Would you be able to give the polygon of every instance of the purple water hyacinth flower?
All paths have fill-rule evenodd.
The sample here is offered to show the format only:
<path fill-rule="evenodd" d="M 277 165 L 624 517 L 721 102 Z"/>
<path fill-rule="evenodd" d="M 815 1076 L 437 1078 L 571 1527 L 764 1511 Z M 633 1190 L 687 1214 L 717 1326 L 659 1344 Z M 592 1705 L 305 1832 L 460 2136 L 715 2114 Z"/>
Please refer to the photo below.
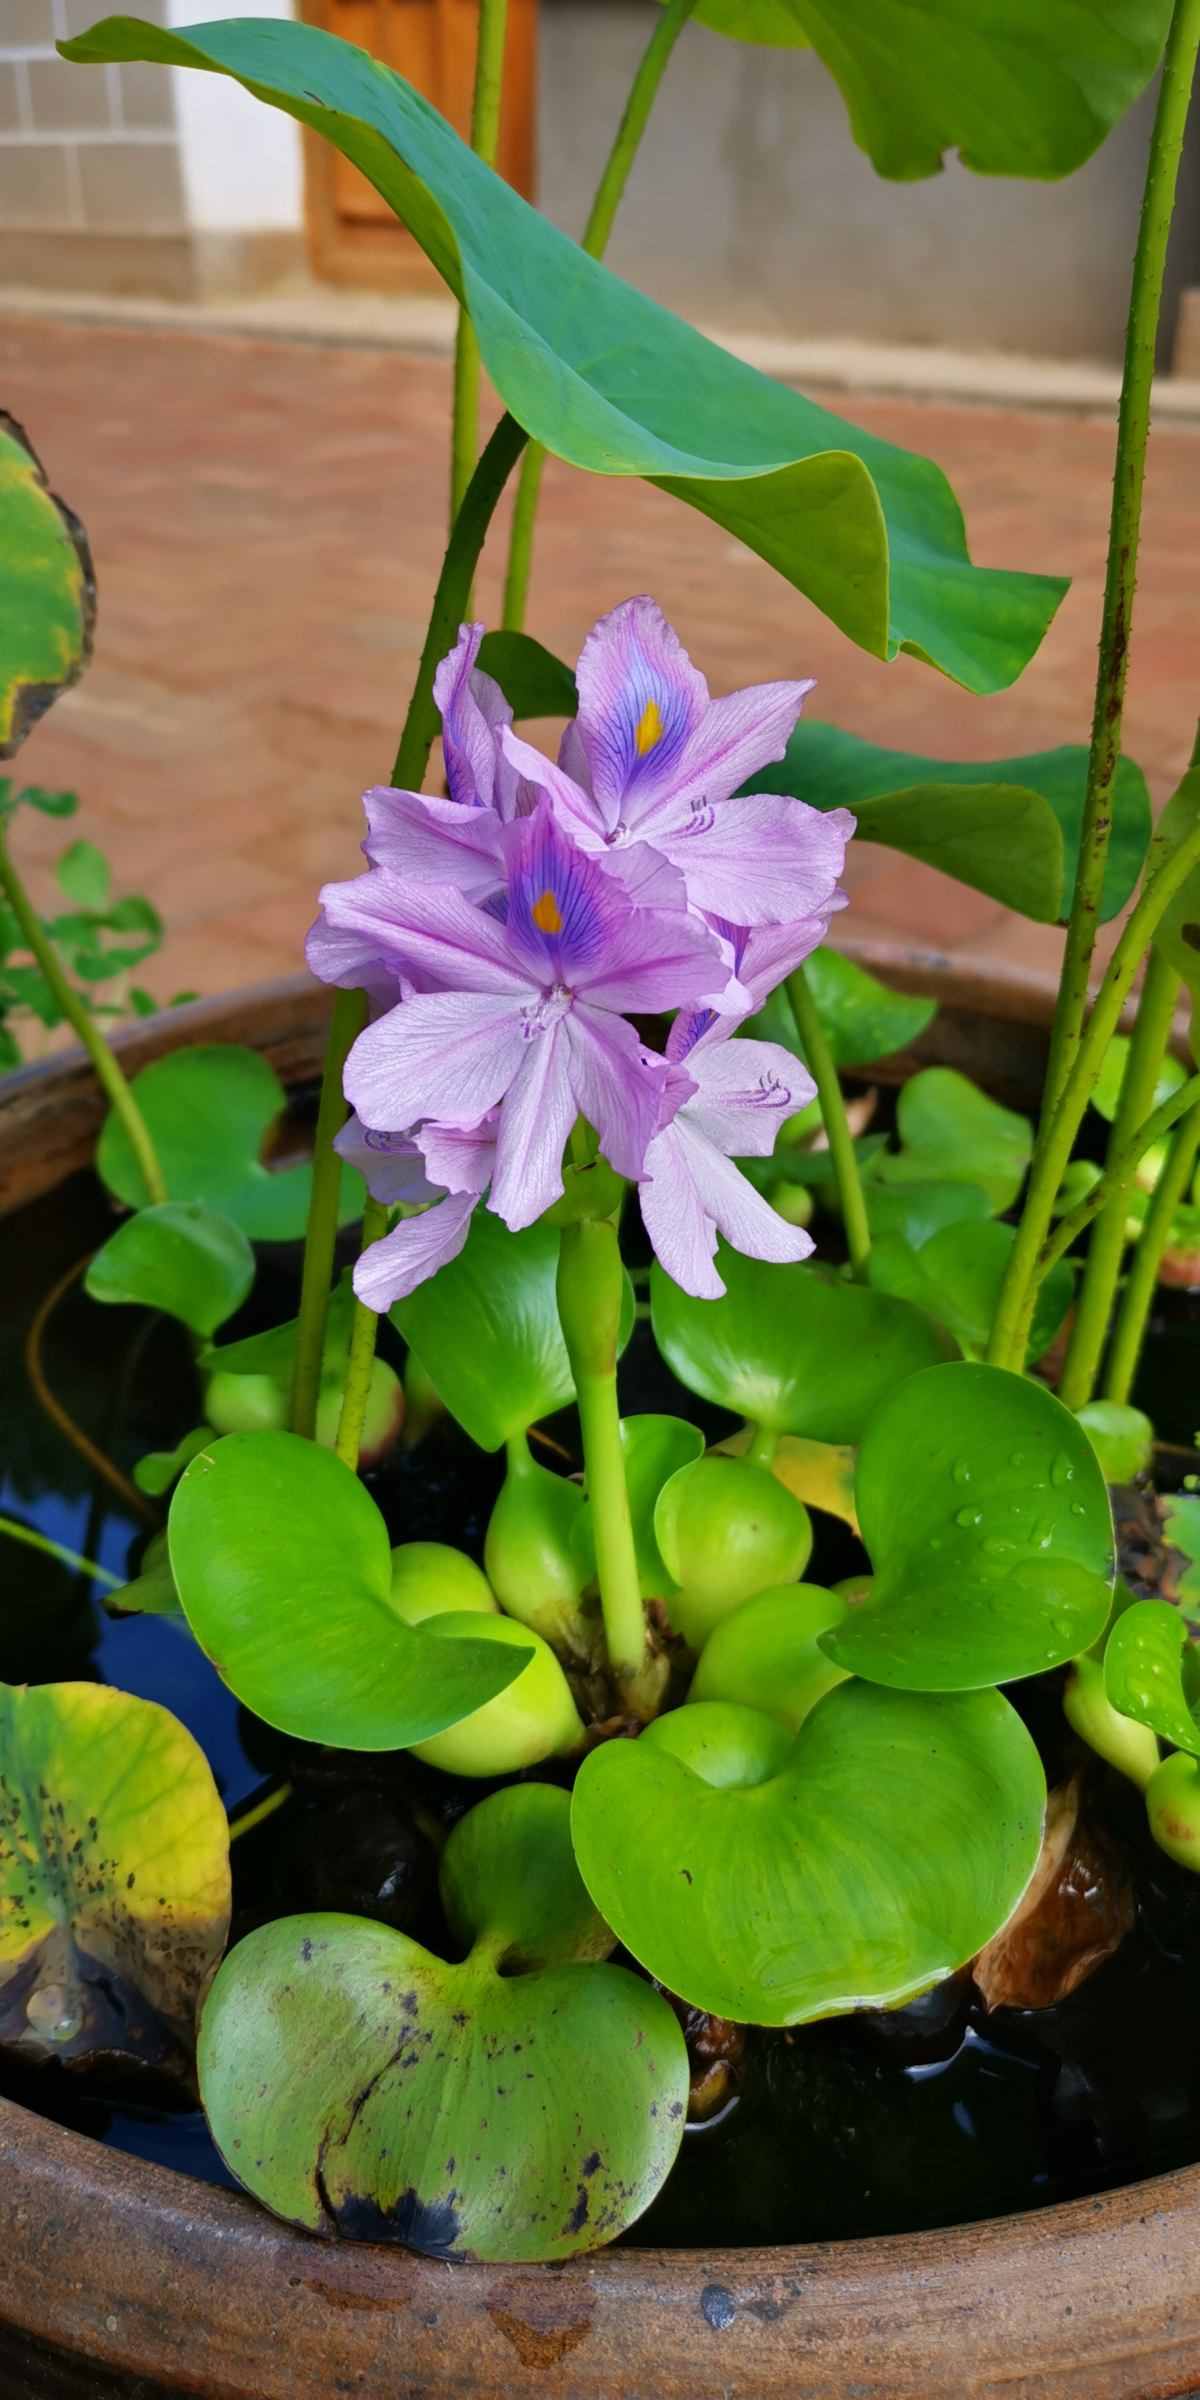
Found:
<path fill-rule="evenodd" d="M 424 1152 L 410 1136 L 375 1131 L 353 1116 L 334 1142 L 339 1153 L 361 1171 L 373 1197 L 389 1205 L 400 1203 L 420 1208 L 421 1213 L 406 1218 L 361 1254 L 352 1273 L 356 1298 L 381 1314 L 454 1258 L 464 1246 L 473 1214 L 491 1179 L 495 1159 L 496 1121 L 494 1112 L 480 1125 L 471 1129 L 439 1128 L 423 1131 Z"/>
<path fill-rule="evenodd" d="M 425 881 L 452 882 L 468 897 L 485 899 L 502 885 L 501 827 L 522 812 L 522 784 L 517 769 L 506 759 L 497 737 L 512 723 L 512 711 L 497 683 L 475 664 L 485 629 L 480 623 L 462 625 L 455 648 L 441 661 L 434 679 L 433 696 L 442 716 L 442 746 L 448 797 L 425 795 L 385 786 L 372 787 L 363 795 L 368 831 L 363 847 L 370 862 Z"/>
<path fill-rule="evenodd" d="M 639 908 L 602 866 L 573 847 L 545 801 L 505 831 L 505 913 L 474 908 L 449 886 L 405 886 L 383 869 L 321 895 L 331 930 L 358 926 L 380 957 L 420 987 L 360 1035 L 346 1064 L 345 1091 L 364 1125 L 381 1132 L 414 1133 L 433 1180 L 445 1180 L 430 1145 L 435 1129 L 476 1127 L 496 1109 L 496 1144 L 489 1205 L 514 1231 L 538 1219 L 562 1193 L 564 1146 L 578 1115 L 595 1127 L 603 1154 L 619 1173 L 636 1179 L 659 1121 L 671 1067 L 639 1042 L 626 1013 L 656 1013 L 700 1000 L 721 977 L 715 937 L 691 915 Z"/>
<path fill-rule="evenodd" d="M 714 1264 L 718 1234 L 745 1255 L 778 1263 L 804 1260 L 815 1248 L 809 1234 L 786 1223 L 738 1170 L 734 1158 L 771 1155 L 782 1123 L 816 1095 L 812 1078 L 789 1051 L 775 1043 L 730 1038 L 730 1020 L 702 1010 L 678 1016 L 666 1046 L 668 1061 L 679 1081 L 664 1094 L 662 1127 L 648 1149 L 639 1192 L 642 1215 L 656 1255 L 671 1278 L 696 1298 L 720 1298 L 726 1288 Z"/>
<path fill-rule="evenodd" d="M 755 685 L 716 701 L 654 602 L 644 596 L 624 603 L 597 624 L 585 643 L 578 667 L 579 713 L 565 733 L 557 768 L 504 725 L 496 737 L 513 771 L 546 792 L 582 847 L 620 861 L 627 852 L 646 846 L 682 876 L 691 907 L 703 913 L 755 925 L 824 914 L 843 903 L 837 886 L 854 820 L 845 809 L 826 813 L 775 795 L 738 796 L 741 784 L 783 757 L 812 680 Z"/>

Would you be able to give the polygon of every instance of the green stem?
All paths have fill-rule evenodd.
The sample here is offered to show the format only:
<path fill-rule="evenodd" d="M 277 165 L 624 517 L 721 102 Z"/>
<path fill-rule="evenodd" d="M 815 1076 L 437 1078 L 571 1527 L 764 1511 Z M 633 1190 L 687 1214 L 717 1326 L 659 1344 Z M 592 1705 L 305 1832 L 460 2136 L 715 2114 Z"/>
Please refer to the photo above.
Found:
<path fill-rule="evenodd" d="M 485 447 L 451 532 L 434 597 L 423 651 L 392 771 L 392 785 L 419 791 L 439 724 L 432 688 L 437 664 L 452 646 L 467 605 L 479 556 L 503 486 L 528 436 L 510 415 L 503 416 Z M 363 993 L 342 992 L 337 995 L 325 1061 L 314 1151 L 313 1176 L 305 1249 L 291 1409 L 292 1430 L 311 1438 L 314 1431 L 324 1337 L 337 1228 L 340 1162 L 331 1146 L 347 1115 L 341 1084 L 347 1053 L 366 1021 L 367 1003 Z"/>
<path fill-rule="evenodd" d="M 477 44 L 470 138 L 471 148 L 490 167 L 496 159 L 503 92 L 503 73 L 507 20 L 507 0 L 479 0 Z M 480 358 L 477 336 L 468 309 L 460 303 L 455 352 L 451 477 L 451 521 L 457 519 L 474 470 L 478 449 Z"/>
<path fill-rule="evenodd" d="M 229 1839 L 231 1843 L 260 1826 L 281 1809 L 293 1795 L 292 1783 L 286 1781 L 266 1793 L 262 1799 L 229 1821 Z"/>
<path fill-rule="evenodd" d="M 1127 1212 L 1123 1192 L 1117 1191 L 1108 1199 L 1095 1220 L 1058 1395 L 1075 1412 L 1091 1399 L 1110 1325 L 1127 1237 Z M 1151 1111 L 1161 1069 L 1168 1050 L 1180 984 L 1177 974 L 1160 953 L 1153 950 L 1148 962 L 1108 1147 L 1108 1162 L 1116 1160 Z"/>
<path fill-rule="evenodd" d="M 70 1023 L 87 1053 L 104 1090 L 125 1131 L 151 1205 L 167 1201 L 167 1189 L 153 1141 L 127 1078 L 89 1011 L 67 981 L 56 952 L 31 905 L 0 830 L 0 889 L 64 1019 Z"/>
<path fill-rule="evenodd" d="M 1039 1283 L 1113 1198 L 1120 1199 L 1134 1177 L 1138 1163 L 1146 1150 L 1160 1140 L 1200 1099 L 1200 1072 L 1190 1077 L 1144 1121 L 1106 1170 L 1102 1180 L 1061 1222 L 1055 1233 L 1044 1245 L 1037 1263 L 1035 1283 Z"/>
<path fill-rule="evenodd" d="M 1082 1035 L 1110 833 L 1115 779 L 1120 756 L 1124 696 L 1135 590 L 1152 385 L 1168 240 L 1200 35 L 1200 0 L 1176 0 L 1164 58 L 1134 262 L 1120 407 L 1107 565 L 1089 765 L 1077 870 L 1048 1070 L 1043 1119 L 1052 1116 L 1065 1089 Z"/>
<path fill-rule="evenodd" d="M 340 991 L 336 994 L 326 1052 L 315 1139 L 290 1406 L 290 1422 L 293 1432 L 311 1440 L 315 1432 L 332 1267 L 339 1220 L 342 1163 L 332 1144 L 349 1114 L 341 1086 L 348 1052 L 366 1023 L 366 997 L 360 992 Z"/>
<path fill-rule="evenodd" d="M 798 967 L 788 978 L 787 987 L 806 1061 L 815 1081 L 836 1184 L 852 1272 L 861 1281 L 865 1275 L 871 1245 L 869 1223 L 858 1162 L 833 1053 L 819 1019 L 803 969 Z"/>
<path fill-rule="evenodd" d="M 761 1424 L 751 1424 L 751 1437 L 745 1456 L 749 1461 L 771 1469 L 777 1451 L 779 1436 L 775 1430 Z"/>
<path fill-rule="evenodd" d="M 508 1437 L 505 1444 L 507 1473 L 511 1479 L 517 1480 L 532 1473 L 535 1463 L 530 1452 L 527 1432 L 519 1431 Z"/>
<path fill-rule="evenodd" d="M 1123 930 L 1081 1038 L 1068 1079 L 1053 1112 L 1045 1118 L 1034 1154 L 1028 1190 L 1001 1291 L 988 1350 L 989 1363 L 1022 1369 L 1024 1332 L 1030 1311 L 1038 1261 L 1051 1224 L 1055 1202 L 1079 1127 L 1141 960 L 1168 907 L 1200 859 L 1200 830 L 1197 826 L 1153 873 Z"/>
<path fill-rule="evenodd" d="M 616 1225 L 609 1220 L 592 1219 L 562 1229 L 557 1289 L 559 1313 L 575 1386 L 581 1428 L 586 1490 L 591 1504 L 602 1614 L 609 1662 L 627 1704 L 637 1715 L 650 1716 L 656 1702 L 647 1654 L 646 1626 L 627 1491 L 616 1377 L 623 1280 Z"/>
<path fill-rule="evenodd" d="M 336 1454 L 353 1472 L 357 1470 L 372 1377 L 379 1321 L 378 1312 L 357 1301 L 353 1313 L 344 1390 L 335 1445 Z M 364 1207 L 360 1243 L 360 1257 L 387 1232 L 389 1212 L 384 1204 L 368 1196 Z"/>
<path fill-rule="evenodd" d="M 1135 1247 L 1113 1337 L 1105 1379 L 1105 1397 L 1120 1404 L 1129 1402 L 1164 1253 L 1168 1246 L 1173 1219 L 1193 1173 L 1200 1148 L 1200 1105 L 1195 1105 L 1179 1124 L 1167 1161 L 1153 1195 L 1141 1236 Z"/>
<path fill-rule="evenodd" d="M 635 75 L 614 140 L 594 197 L 580 246 L 593 258 L 602 259 L 669 59 L 679 36 L 699 0 L 669 0 L 657 16 Z M 501 622 L 506 630 L 523 629 L 532 565 L 534 532 L 546 453 L 540 446 L 532 446 L 523 464 L 514 507 Z"/>
<path fill-rule="evenodd" d="M 112 1573 L 97 1562 L 13 1519 L 0 1514 L 0 1535 L 21 1543 L 87 1575 L 111 1589 L 120 1589 L 124 1579 Z"/>

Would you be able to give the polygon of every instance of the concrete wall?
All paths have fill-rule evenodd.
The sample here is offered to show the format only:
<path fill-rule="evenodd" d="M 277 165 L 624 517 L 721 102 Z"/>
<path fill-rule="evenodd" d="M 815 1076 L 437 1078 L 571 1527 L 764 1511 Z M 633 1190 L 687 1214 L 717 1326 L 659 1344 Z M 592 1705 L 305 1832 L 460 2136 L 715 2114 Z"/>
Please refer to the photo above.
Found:
<path fill-rule="evenodd" d="M 914 185 L 881 181 L 850 137 L 840 92 L 814 54 L 739 46 L 692 24 L 673 55 L 607 257 L 652 296 L 711 323 L 794 338 L 836 335 L 1074 357 L 1119 358 L 1152 99 L 1146 96 L 1083 171 L 1057 185 L 975 177 L 953 162 L 942 175 Z M 540 203 L 556 221 L 577 235 L 628 85 L 656 12 L 652 0 L 541 0 Z M 1200 277 L 1200 180 L 1195 142 L 1186 164 L 1172 263 L 1172 290 Z"/>

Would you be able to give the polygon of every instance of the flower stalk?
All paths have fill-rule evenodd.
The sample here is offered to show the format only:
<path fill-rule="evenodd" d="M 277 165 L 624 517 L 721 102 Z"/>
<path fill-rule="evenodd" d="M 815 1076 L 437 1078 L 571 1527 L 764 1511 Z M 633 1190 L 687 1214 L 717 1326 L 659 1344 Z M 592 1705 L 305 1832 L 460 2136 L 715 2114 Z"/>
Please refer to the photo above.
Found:
<path fill-rule="evenodd" d="M 357 1300 L 353 1313 L 344 1392 L 335 1444 L 336 1454 L 353 1472 L 357 1471 L 374 1363 L 379 1318 L 377 1312 Z M 360 1257 L 387 1232 L 388 1212 L 384 1205 L 368 1195 L 364 1206 L 360 1242 Z"/>
<path fill-rule="evenodd" d="M 612 146 L 595 193 L 581 244 L 587 255 L 602 259 L 671 53 L 698 0 L 669 0 L 658 14 L 634 78 Z M 532 568 L 533 544 L 546 452 L 540 444 L 531 446 L 523 463 L 515 497 L 501 622 L 506 630 L 523 630 Z"/>
<path fill-rule="evenodd" d="M 1074 1412 L 1092 1398 L 1109 1327 L 1127 1239 L 1127 1212 L 1122 1187 L 1112 1192 L 1097 1216 L 1089 1244 L 1059 1396 Z M 1152 1110 L 1157 1083 L 1170 1042 L 1175 1009 L 1180 987 L 1177 975 L 1160 952 L 1151 951 L 1108 1147 L 1108 1163 L 1115 1163 Z"/>
<path fill-rule="evenodd" d="M 624 1280 L 616 1223 L 594 1218 L 562 1228 L 557 1288 L 560 1320 L 575 1385 L 581 1430 L 586 1488 L 591 1505 L 601 1606 L 608 1659 L 623 1699 L 633 1714 L 647 1719 L 654 1714 L 659 1694 L 658 1680 L 648 1654 L 647 1632 L 625 1475 L 616 1374 Z"/>
<path fill-rule="evenodd" d="M 1168 241 L 1200 38 L 1200 0 L 1176 0 L 1165 52 L 1134 262 L 1124 362 L 1106 576 L 1089 764 L 1078 863 L 1043 1105 L 1042 1134 L 1048 1143 L 1082 1038 L 1110 834 L 1115 780 L 1120 757 L 1124 701 L 1135 592 L 1152 388 Z"/>
<path fill-rule="evenodd" d="M 1200 1101 L 1195 1102 L 1179 1124 L 1133 1255 L 1115 1328 L 1105 1378 L 1105 1398 L 1126 1405 L 1132 1391 L 1164 1253 L 1168 1247 L 1172 1222 L 1193 1174 L 1200 1149 Z"/>
<path fill-rule="evenodd" d="M 68 982 L 53 946 L 30 903 L 21 878 L 10 857 L 4 835 L 0 827 L 0 890 L 19 926 L 24 941 L 52 993 L 61 1015 L 69 1022 L 88 1055 L 98 1079 L 124 1129 L 146 1189 L 147 1200 L 156 1206 L 169 1198 L 154 1143 L 130 1085 L 114 1053 L 87 1008 Z"/>
<path fill-rule="evenodd" d="M 478 455 L 480 364 L 478 338 L 467 306 L 460 303 L 456 336 L 452 430 L 450 515 L 453 526 L 465 498 Z M 470 138 L 471 147 L 487 166 L 495 166 L 503 96 L 503 72 L 507 25 L 507 0 L 479 0 L 477 41 Z"/>
<path fill-rule="evenodd" d="M 815 1082 L 832 1164 L 851 1268 L 857 1281 L 865 1278 L 871 1245 L 868 1213 L 845 1101 L 833 1053 L 818 1014 L 803 967 L 799 967 L 788 977 L 787 988 L 807 1064 Z"/>

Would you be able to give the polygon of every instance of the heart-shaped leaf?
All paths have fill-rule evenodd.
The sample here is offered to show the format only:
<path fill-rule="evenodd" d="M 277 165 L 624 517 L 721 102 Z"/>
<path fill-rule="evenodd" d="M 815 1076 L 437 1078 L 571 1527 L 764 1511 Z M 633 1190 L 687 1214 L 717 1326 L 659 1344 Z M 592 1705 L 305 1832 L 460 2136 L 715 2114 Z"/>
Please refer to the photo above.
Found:
<path fill-rule="evenodd" d="M 463 1965 L 447 1964 L 388 1926 L 330 1914 L 285 1919 L 250 1935 L 226 1960 L 204 2012 L 200 2052 L 201 2088 L 214 2138 L 232 2169 L 274 2213 L 312 2230 L 401 2243 L 436 2256 L 501 2261 L 560 2258 L 601 2245 L 634 2222 L 659 2189 L 677 2153 L 687 2105 L 688 2060 L 679 2023 L 661 1995 L 624 1969 L 594 1962 L 611 1937 L 589 1902 L 571 1858 L 566 1795 L 531 1786 L 494 1795 L 452 1833 L 442 1864 L 443 1893 L 451 1920 L 474 1945 Z"/>
<path fill-rule="evenodd" d="M 171 1567 L 165 1530 L 152 1535 L 146 1545 L 138 1574 L 125 1584 L 117 1587 L 105 1596 L 105 1605 L 117 1614 L 167 1615 L 186 1627 Z"/>
<path fill-rule="evenodd" d="M 473 319 L 485 367 L 507 407 L 535 440 L 586 472 L 645 476 L 705 514 L 773 565 L 864 648 L 883 658 L 907 649 L 975 690 L 995 690 L 1014 680 L 1036 648 L 1065 588 L 1058 579 L 973 568 L 966 549 L 960 510 L 936 467 L 860 430 L 730 356 L 587 256 L 497 177 L 406 82 L 361 50 L 309 25 L 239 18 L 174 33 L 118 16 L 62 47 L 65 57 L 84 62 L 145 60 L 224 73 L 330 139 L 370 180 L 408 227 Z"/>
<path fill-rule="evenodd" d="M 152 1062 L 133 1079 L 134 1092 L 153 1139 L 170 1197 L 175 1201 L 198 1201 L 233 1219 L 252 1240 L 285 1241 L 302 1238 L 305 1230 L 312 1171 L 306 1163 L 271 1171 L 262 1163 L 263 1146 L 285 1107 L 286 1095 L 273 1069 L 259 1053 L 233 1044 L 189 1047 Z M 97 1146 L 97 1168 L 107 1186 L 127 1206 L 140 1210 L 149 1197 L 121 1120 L 111 1111 Z M 342 1168 L 340 1222 L 349 1224 L 362 1210 L 362 1183 L 354 1169 Z"/>
<path fill-rule="evenodd" d="M 661 1982 L 697 2007 L 742 2022 L 791 2025 L 858 2007 L 897 2005 L 957 1970 L 1006 1922 L 1039 1857 L 1045 1784 L 1035 1746 L 1014 1711 L 998 1692 L 935 1699 L 851 1682 L 828 1694 L 806 1719 L 779 1769 L 767 1762 L 765 1777 L 717 1789 L 677 1752 L 682 1741 L 700 1760 L 703 1723 L 715 1704 L 688 1705 L 635 1741 L 604 1744 L 583 1763 L 572 1800 L 572 1830 L 579 1867 L 593 1899 L 626 1948 Z"/>
<path fill-rule="evenodd" d="M 845 1679 L 845 1673 L 819 1647 L 818 1636 L 842 1623 L 848 1614 L 847 1602 L 838 1594 L 811 1583 L 798 1582 L 763 1592 L 739 1606 L 715 1626 L 704 1646 L 689 1693 L 689 1702 L 728 1702 L 766 1714 L 794 1734 L 820 1698 Z"/>
<path fill-rule="evenodd" d="M 951 1223 L 917 1249 L 895 1234 L 876 1241 L 870 1255 L 869 1278 L 873 1288 L 886 1291 L 928 1311 L 949 1330 L 967 1358 L 980 1358 L 986 1350 L 1003 1282 L 1016 1235 L 1014 1226 L 988 1220 Z M 1064 1258 L 1043 1279 L 1038 1289 L 1027 1354 L 1032 1361 L 1040 1358 L 1053 1342 L 1072 1303 L 1075 1279 L 1073 1266 Z"/>
<path fill-rule="evenodd" d="M 86 536 L 77 518 L 49 489 L 42 467 L 20 425 L 0 410 L 0 559 L 3 563 L 0 605 L 0 758 L 12 757 L 53 700 L 79 677 L 90 653 L 95 607 L 94 573 Z"/>
<path fill-rule="evenodd" d="M 0 2047 L 77 2066 L 102 2061 L 190 2076 L 197 2007 L 227 1938 L 230 1908 L 228 1833 L 225 1814 L 203 1752 L 182 1725 L 160 1706 L 100 1684 L 59 1683 L 16 1689 L 0 1683 Z"/>
<path fill-rule="evenodd" d="M 855 961 L 825 946 L 812 953 L 804 963 L 805 979 L 836 1064 L 841 1068 L 867 1065 L 903 1049 L 926 1029 L 938 1011 L 936 1001 L 890 989 Z M 753 1037 L 778 1041 L 802 1058 L 804 1054 L 786 984 L 780 984 L 743 1030 Z"/>
<path fill-rule="evenodd" d="M 453 1642 L 404 1621 L 392 1603 L 392 1549 L 384 1520 L 361 1482 L 336 1456 L 289 1433 L 230 1434 L 194 1459 L 174 1492 L 168 1526 L 170 1561 L 181 1603 L 198 1642 L 237 1697 L 269 1723 L 304 1739 L 363 1750 L 397 1749 L 438 1734 L 506 1690 L 528 1661 L 530 1646 L 502 1649 L 479 1641 Z"/>
<path fill-rule="evenodd" d="M 1055 178 L 1070 174 L 1094 152 L 1152 76 L 1171 20 L 1169 0 L 1118 0 L 1100 13 L 1073 0 L 1006 0 L 999 8 L 981 9 L 974 0 L 927 0 L 917 12 L 904 0 L 700 0 L 699 21 L 742 41 L 814 48 L 842 90 L 855 139 L 882 175 L 906 181 L 938 173 L 946 151 L 959 150 L 964 165 L 979 173 Z"/>
<path fill-rule="evenodd" d="M 136 1304 L 172 1315 L 200 1336 L 209 1336 L 242 1305 L 254 1282 L 255 1264 L 252 1246 L 239 1225 L 196 1201 L 175 1201 L 144 1208 L 116 1230 L 88 1265 L 85 1290 L 97 1301 Z"/>
<path fill-rule="evenodd" d="M 946 1226 L 980 1222 L 990 1216 L 989 1196 L 981 1185 L 967 1182 L 910 1180 L 883 1182 L 873 1173 L 863 1183 L 872 1240 L 881 1241 L 895 1236 L 917 1250 Z"/>
<path fill-rule="evenodd" d="M 686 1295 L 656 1264 L 650 1277 L 653 1330 L 659 1348 L 685 1387 L 770 1429 L 826 1442 L 856 1444 L 877 1403 L 903 1378 L 947 1355 L 949 1342 L 922 1312 L 887 1295 L 829 1277 L 806 1265 L 772 1265 L 742 1256 L 721 1244 L 718 1261 L 727 1296 L 713 1302 Z"/>
<path fill-rule="evenodd" d="M 949 762 L 881 748 L 841 729 L 805 716 L 794 731 L 783 760 L 754 778 L 755 788 L 795 795 L 822 809 L 849 807 L 857 815 L 857 841 L 878 843 L 929 864 L 1038 922 L 1065 922 L 1074 886 L 1087 773 L 1087 750 L 1079 745 L 990 762 Z M 1121 758 L 1115 782 L 1112 829 L 1100 914 L 1107 921 L 1124 907 L 1140 876 L 1151 834 L 1150 802 L 1144 776 L 1132 760 Z"/>
<path fill-rule="evenodd" d="M 1103 1475 L 1082 1426 L 1045 1387 L 1001 1369 L 965 1362 L 934 1368 L 902 1384 L 874 1415 L 861 1444 L 856 1482 L 860 1525 L 875 1571 L 871 1593 L 821 1645 L 840 1665 L 877 1683 L 918 1691 L 968 1691 L 1042 1672 L 1088 1649 L 1107 1623 L 1115 1568 L 1111 1511 Z"/>
<path fill-rule="evenodd" d="M 490 1452 L 574 1398 L 574 1383 L 559 1320 L 556 1285 L 560 1235 L 543 1222 L 514 1235 L 490 1210 L 477 1209 L 463 1251 L 391 1310 L 392 1317 L 446 1406 L 477 1445 Z M 634 1321 L 634 1294 L 626 1278 L 620 1347 L 627 1343 Z"/>
<path fill-rule="evenodd" d="M 190 1430 L 171 1451 L 148 1451 L 133 1467 L 133 1480 L 139 1490 L 153 1497 L 164 1497 L 194 1457 L 211 1444 L 215 1437 L 214 1427 L 204 1424 Z"/>
<path fill-rule="evenodd" d="M 1163 1601 L 1137 1601 L 1116 1619 L 1104 1651 L 1104 1680 L 1108 1700 L 1120 1714 L 1148 1727 L 1177 1748 L 1200 1758 L 1200 1662 L 1190 1641 L 1187 1620 L 1180 1610 Z"/>
<path fill-rule="evenodd" d="M 676 1587 L 663 1557 L 655 1531 L 655 1510 L 664 1487 L 679 1470 L 702 1457 L 705 1447 L 703 1432 L 687 1421 L 665 1414 L 644 1414 L 622 1419 L 621 1440 L 641 1589 L 644 1597 L 668 1596 Z M 596 1567 L 591 1505 L 585 1501 L 575 1537 L 575 1547 L 587 1581 L 595 1575 Z"/>
<path fill-rule="evenodd" d="M 954 1068 L 930 1067 L 907 1080 L 897 1102 L 897 1128 L 902 1148 L 880 1160 L 875 1170 L 882 1180 L 893 1183 L 965 1182 L 983 1189 L 993 1214 L 1002 1214 L 1016 1201 L 1032 1154 L 1032 1129 L 1027 1118 L 1000 1105 Z"/>

